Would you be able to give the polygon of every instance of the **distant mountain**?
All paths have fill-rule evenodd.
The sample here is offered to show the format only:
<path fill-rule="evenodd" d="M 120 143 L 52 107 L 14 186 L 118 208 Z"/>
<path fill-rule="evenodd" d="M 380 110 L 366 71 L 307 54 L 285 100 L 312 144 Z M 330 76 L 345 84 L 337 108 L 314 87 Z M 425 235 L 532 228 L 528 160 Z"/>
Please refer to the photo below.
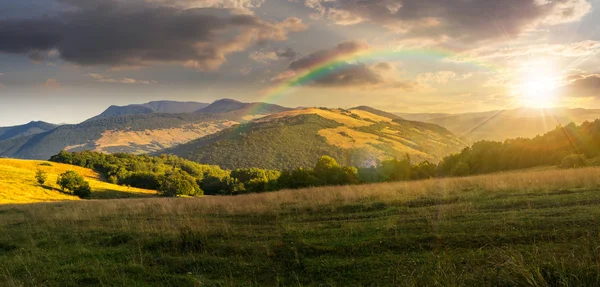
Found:
<path fill-rule="evenodd" d="M 199 110 L 208 106 L 208 103 L 192 102 L 165 101 L 153 101 L 143 105 L 152 108 L 155 112 L 162 113 L 190 113 L 195 112 Z"/>
<path fill-rule="evenodd" d="M 29 123 L 24 125 L 5 127 L 0 127 L 0 141 L 13 139 L 43 133 L 54 129 L 59 126 L 57 125 L 41 121 L 33 121 Z"/>
<path fill-rule="evenodd" d="M 510 138 L 524 137 L 528 138 L 543 134 L 554 129 L 558 125 L 565 125 L 571 122 L 578 124 L 600 118 L 600 110 L 596 109 L 570 109 L 564 108 L 542 109 L 518 108 L 520 109 L 502 110 L 472 113 L 452 114 L 443 114 L 437 113 L 433 114 L 425 113 L 418 114 L 402 113 L 395 113 L 400 117 L 411 120 L 420 121 L 436 124 L 444 127 L 463 139 L 469 142 L 473 142 L 483 140 L 488 140 L 503 141 Z"/>
<path fill-rule="evenodd" d="M 349 110 L 360 110 L 368 112 L 372 114 L 388 118 L 393 119 L 402 119 L 400 116 L 396 115 L 395 114 L 380 110 L 367 106 L 360 106 L 352 108 Z"/>
<path fill-rule="evenodd" d="M 254 167 L 276 169 L 289 169 L 314 166 L 319 157 L 325 155 L 333 156 L 340 163 L 358 166 L 372 166 L 379 160 L 390 158 L 403 158 L 407 153 L 416 162 L 423 160 L 438 161 L 447 154 L 461 150 L 466 144 L 445 129 L 436 125 L 399 119 L 395 116 L 388 118 L 362 110 L 347 110 L 316 108 L 307 108 L 278 113 L 244 124 L 232 127 L 211 135 L 159 152 L 175 154 L 201 163 L 218 165 L 227 168 Z"/>
<path fill-rule="evenodd" d="M 144 114 L 159 113 L 191 113 L 199 110 L 209 105 L 208 103 L 190 102 L 166 101 L 155 101 L 143 104 L 136 104 L 124 106 L 111 106 L 101 114 L 88 120 L 95 120 L 119 116 Z"/>
<path fill-rule="evenodd" d="M 10 157 L 28 159 L 48 159 L 62 150 L 74 151 L 91 150 L 112 153 L 116 152 L 145 153 L 156 151 L 189 141 L 221 130 L 242 121 L 244 114 L 238 113 L 212 114 L 199 113 L 173 114 L 154 113 L 150 114 L 129 115 L 88 121 L 74 125 L 64 125 L 43 133 L 0 141 L 0 157 Z"/>
<path fill-rule="evenodd" d="M 247 114 L 256 115 L 262 115 L 278 113 L 291 110 L 293 109 L 273 104 L 261 103 L 245 103 L 230 99 L 222 99 L 216 101 L 209 105 L 197 111 L 203 113 L 224 113 L 233 111 L 244 110 Z"/>
<path fill-rule="evenodd" d="M 46 159 L 62 150 L 73 151 L 91 150 L 108 153 L 123 152 L 140 154 L 154 152 L 193 140 L 220 131 L 233 125 L 246 122 L 255 118 L 290 109 L 275 105 L 259 103 L 244 103 L 231 100 L 219 100 L 210 105 L 201 103 L 189 102 L 158 101 L 140 105 L 112 106 L 100 115 L 79 124 L 61 126 L 57 128 L 45 130 L 37 133 L 30 133 L 18 138 L 8 137 L 0 141 L 0 157 L 12 157 L 28 159 Z M 206 112 L 202 109 L 209 107 Z"/>

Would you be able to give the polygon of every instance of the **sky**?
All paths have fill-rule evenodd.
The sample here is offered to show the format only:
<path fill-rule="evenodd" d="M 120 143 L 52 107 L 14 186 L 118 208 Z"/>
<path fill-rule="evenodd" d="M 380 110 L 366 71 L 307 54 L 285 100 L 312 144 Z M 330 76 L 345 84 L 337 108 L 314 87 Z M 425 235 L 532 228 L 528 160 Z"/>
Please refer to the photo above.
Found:
<path fill-rule="evenodd" d="M 76 123 L 98 114 L 111 105 L 124 105 L 159 100 L 211 102 L 225 97 L 247 102 L 262 101 L 293 107 L 304 106 L 350 107 L 366 105 L 392 112 L 417 113 L 425 112 L 460 113 L 524 107 L 540 108 L 555 107 L 600 108 L 600 0 L 220 0 L 0 0 L 0 126 L 22 124 L 36 119 L 57 123 Z"/>

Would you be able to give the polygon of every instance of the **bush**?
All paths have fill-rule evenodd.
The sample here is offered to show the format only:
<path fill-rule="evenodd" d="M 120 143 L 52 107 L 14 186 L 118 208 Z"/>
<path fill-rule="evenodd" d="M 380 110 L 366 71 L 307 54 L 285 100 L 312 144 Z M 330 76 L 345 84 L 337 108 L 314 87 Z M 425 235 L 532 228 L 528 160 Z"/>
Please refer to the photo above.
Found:
<path fill-rule="evenodd" d="M 576 154 L 572 154 L 567 156 L 566 156 L 561 160 L 560 167 L 563 168 L 574 168 L 583 167 L 587 165 L 586 158 L 582 155 Z"/>
<path fill-rule="evenodd" d="M 36 180 L 40 185 L 44 185 L 47 179 L 47 173 L 44 171 L 40 169 L 39 168 L 36 172 L 36 177 L 35 175 Z"/>
<path fill-rule="evenodd" d="M 68 191 L 81 198 L 88 198 L 91 194 L 91 189 L 89 183 L 80 175 L 74 171 L 67 171 L 59 176 L 56 183 L 60 186 L 63 191 Z"/>

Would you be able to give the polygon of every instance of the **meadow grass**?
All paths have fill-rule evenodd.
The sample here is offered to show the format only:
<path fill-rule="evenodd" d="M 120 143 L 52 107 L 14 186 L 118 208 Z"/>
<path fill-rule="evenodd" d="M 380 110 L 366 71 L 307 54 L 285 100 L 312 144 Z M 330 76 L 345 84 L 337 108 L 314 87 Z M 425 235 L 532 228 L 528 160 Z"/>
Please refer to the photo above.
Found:
<path fill-rule="evenodd" d="M 108 183 L 96 172 L 90 169 L 64 164 L 43 161 L 8 159 L 0 159 L 0 204 L 11 204 L 56 201 L 80 200 L 75 196 L 61 192 L 56 182 L 57 177 L 61 174 L 69 170 L 75 171 L 81 175 L 89 182 L 93 192 L 91 197 L 96 199 L 105 198 L 122 198 L 155 196 L 156 192 L 152 191 L 116 185 Z M 37 169 L 41 169 L 47 173 L 48 178 L 45 184 L 41 185 L 36 182 L 35 176 Z"/>
<path fill-rule="evenodd" d="M 600 286 L 600 168 L 572 170 L 549 170 L 503 173 L 481 176 L 355 186 L 327 187 L 228 197 L 121 199 L 0 206 L 0 286 Z"/>

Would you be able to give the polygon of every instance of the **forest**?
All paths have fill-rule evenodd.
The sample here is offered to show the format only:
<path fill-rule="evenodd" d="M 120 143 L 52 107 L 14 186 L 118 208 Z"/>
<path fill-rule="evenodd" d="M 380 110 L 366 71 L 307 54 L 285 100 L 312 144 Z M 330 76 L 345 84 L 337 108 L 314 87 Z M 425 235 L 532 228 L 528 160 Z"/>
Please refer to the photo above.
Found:
<path fill-rule="evenodd" d="M 375 166 L 363 168 L 342 165 L 332 156 L 321 156 L 313 168 L 302 168 L 286 170 L 273 170 L 254 168 L 243 168 L 227 170 L 215 165 L 205 165 L 181 158 L 177 156 L 164 154 L 159 156 L 123 154 L 106 154 L 88 151 L 71 153 L 64 151 L 52 157 L 51 161 L 76 165 L 93 169 L 103 174 L 112 183 L 140 188 L 157 190 L 165 196 L 230 195 L 320 186 L 357 184 L 414 180 L 442 177 L 473 175 L 550 165 L 569 168 L 591 165 L 600 165 L 600 119 L 593 122 L 585 122 L 579 126 L 572 124 L 558 127 L 547 134 L 530 139 L 517 138 L 502 142 L 480 141 L 458 153 L 447 156 L 438 164 L 426 161 L 413 164 L 408 154 L 400 159 L 391 159 L 380 161 Z"/>

